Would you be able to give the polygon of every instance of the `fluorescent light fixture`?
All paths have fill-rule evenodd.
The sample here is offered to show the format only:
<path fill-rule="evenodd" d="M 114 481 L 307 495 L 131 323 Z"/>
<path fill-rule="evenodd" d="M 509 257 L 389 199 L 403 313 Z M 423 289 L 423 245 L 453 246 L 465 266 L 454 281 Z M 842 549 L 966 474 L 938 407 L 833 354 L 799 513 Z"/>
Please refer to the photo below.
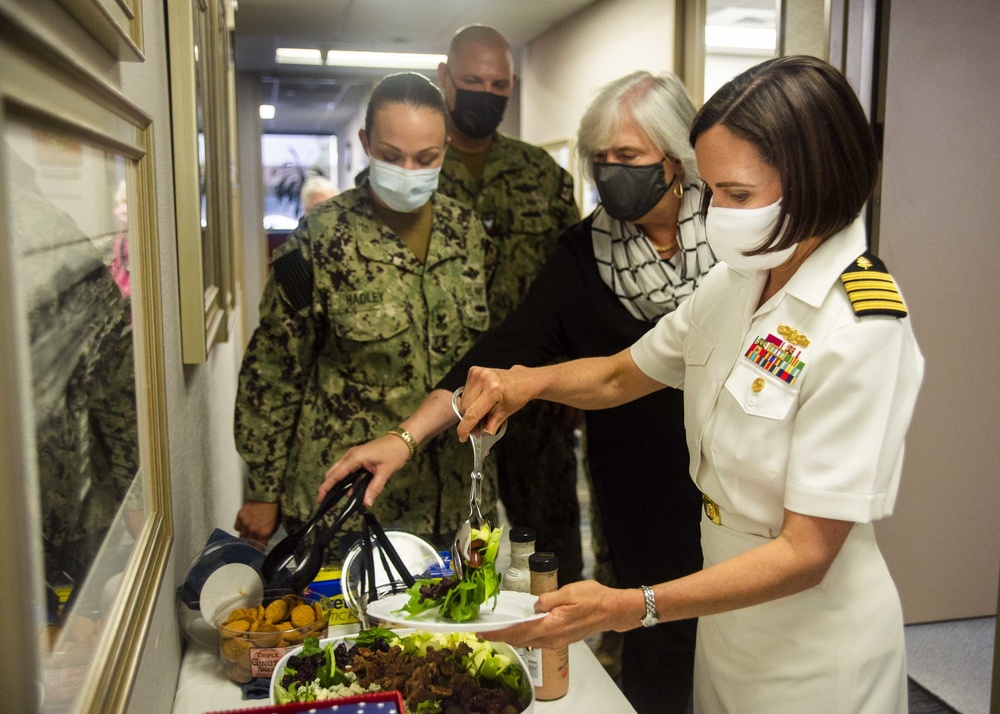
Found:
<path fill-rule="evenodd" d="M 706 25 L 705 30 L 705 41 L 706 47 L 719 48 L 731 48 L 765 50 L 774 50 L 776 45 L 776 30 L 763 28 L 743 28 L 727 26 L 718 26 Z"/>
<path fill-rule="evenodd" d="M 436 69 L 439 64 L 447 60 L 447 55 L 434 54 L 382 52 L 330 50 L 327 54 L 326 61 L 327 66 L 336 66 L 403 69 Z"/>
<path fill-rule="evenodd" d="M 284 64 L 323 65 L 321 50 L 317 49 L 295 48 L 284 48 L 280 47 L 276 49 L 275 58 L 276 63 Z"/>
<path fill-rule="evenodd" d="M 261 119 L 273 119 L 275 115 L 275 105 L 263 104 L 259 106 L 259 114 Z"/>

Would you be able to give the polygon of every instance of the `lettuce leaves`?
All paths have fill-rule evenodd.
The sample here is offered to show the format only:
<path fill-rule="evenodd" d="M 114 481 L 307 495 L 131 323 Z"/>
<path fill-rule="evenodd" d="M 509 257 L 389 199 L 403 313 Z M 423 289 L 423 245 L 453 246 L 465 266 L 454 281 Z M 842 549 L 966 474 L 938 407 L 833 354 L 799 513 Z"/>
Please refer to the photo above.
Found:
<path fill-rule="evenodd" d="M 475 678 L 480 687 L 496 688 L 502 684 L 516 691 L 524 702 L 530 701 L 532 694 L 532 685 L 526 673 L 508 656 L 495 651 L 491 643 L 480 639 L 473 633 L 464 632 L 436 633 L 418 631 L 394 641 L 390 640 L 390 645 L 399 645 L 405 653 L 425 654 L 430 649 L 446 649 L 457 653 L 461 644 L 468 646 L 468 651 L 463 656 L 455 655 L 457 664 L 466 672 Z"/>
<path fill-rule="evenodd" d="M 495 651 L 491 643 L 481 640 L 472 633 L 433 633 L 419 631 L 401 638 L 393 631 L 383 628 L 372 628 L 362 631 L 353 639 L 359 646 L 371 646 L 377 638 L 383 638 L 392 646 L 399 646 L 404 653 L 424 655 L 430 649 L 451 650 L 459 668 L 473 676 L 481 687 L 490 688 L 505 686 L 516 690 L 524 702 L 530 701 L 532 694 L 531 683 L 527 676 L 511 657 Z M 333 643 L 321 648 L 316 638 L 306 638 L 301 654 L 305 657 L 323 651 L 327 665 L 322 668 L 316 679 L 308 683 L 293 682 L 286 688 L 276 683 L 274 689 L 275 703 L 280 704 L 301 701 L 315 701 L 317 688 L 328 689 L 332 685 L 349 682 L 345 674 L 336 668 Z M 419 704 L 416 714 L 439 714 L 443 711 L 439 702 L 430 701 Z M 294 673 L 293 669 L 286 666 L 284 674 Z"/>
<path fill-rule="evenodd" d="M 314 637 L 309 637 L 304 640 L 302 649 L 298 656 L 309 657 L 316 654 L 323 653 L 325 661 L 323 665 L 317 669 L 316 678 L 310 683 L 305 684 L 298 682 L 293 682 L 286 688 L 276 683 L 274 689 L 276 703 L 280 704 L 299 701 L 308 701 L 314 699 L 311 690 L 317 686 L 324 689 L 329 689 L 335 686 L 346 686 L 350 684 L 350 680 L 345 673 L 337 668 L 333 642 L 329 643 L 324 647 L 319 647 L 319 640 Z M 295 675 L 297 670 L 286 665 L 283 676 L 288 674 Z M 394 632 L 383 630 L 394 638 Z"/>
<path fill-rule="evenodd" d="M 482 557 L 482 563 L 478 568 L 466 567 L 461 580 L 440 598 L 430 598 L 420 591 L 427 587 L 440 583 L 441 579 L 420 579 L 406 591 L 411 599 L 398 610 L 407 612 L 409 617 L 413 617 L 431 609 L 438 608 L 442 618 L 458 623 L 476 620 L 478 616 L 481 605 L 492 598 L 492 607 L 496 607 L 497 599 L 500 589 L 500 577 L 495 568 L 495 563 L 503 530 L 501 526 L 490 531 L 487 526 L 479 531 L 474 530 L 471 535 L 473 541 L 480 540 L 486 544 L 480 550 Z"/>

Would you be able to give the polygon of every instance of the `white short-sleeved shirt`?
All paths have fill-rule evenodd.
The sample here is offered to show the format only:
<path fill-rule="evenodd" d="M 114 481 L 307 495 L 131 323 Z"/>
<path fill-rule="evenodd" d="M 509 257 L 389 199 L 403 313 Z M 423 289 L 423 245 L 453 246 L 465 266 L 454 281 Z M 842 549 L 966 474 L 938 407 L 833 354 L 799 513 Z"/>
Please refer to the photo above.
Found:
<path fill-rule="evenodd" d="M 923 363 L 908 317 L 856 316 L 839 277 L 867 248 L 861 219 L 825 241 L 803 263 L 786 285 L 760 308 L 756 307 L 767 273 L 763 271 L 741 271 L 720 263 L 708 274 L 694 296 L 665 318 L 630 348 L 636 366 L 653 379 L 685 390 L 685 418 L 692 476 L 697 486 L 726 512 L 749 518 L 777 535 L 786 509 L 802 514 L 864 523 L 891 515 L 898 487 L 904 440 L 923 373 Z"/>

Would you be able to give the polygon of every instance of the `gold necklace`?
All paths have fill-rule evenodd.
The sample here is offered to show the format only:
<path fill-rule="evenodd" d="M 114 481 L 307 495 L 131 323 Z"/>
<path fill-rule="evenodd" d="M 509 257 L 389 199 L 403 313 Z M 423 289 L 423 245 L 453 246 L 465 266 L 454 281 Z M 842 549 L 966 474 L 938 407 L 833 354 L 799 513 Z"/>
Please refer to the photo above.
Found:
<path fill-rule="evenodd" d="M 664 253 L 672 250 L 677 247 L 677 242 L 673 240 L 669 245 L 665 246 L 661 246 L 653 244 L 654 249 L 659 253 Z"/>

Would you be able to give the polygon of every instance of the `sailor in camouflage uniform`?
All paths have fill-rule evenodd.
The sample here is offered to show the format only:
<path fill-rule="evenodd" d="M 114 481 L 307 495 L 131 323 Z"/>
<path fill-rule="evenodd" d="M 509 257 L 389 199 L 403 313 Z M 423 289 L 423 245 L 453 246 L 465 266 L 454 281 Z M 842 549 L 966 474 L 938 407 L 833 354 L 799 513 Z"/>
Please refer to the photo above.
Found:
<path fill-rule="evenodd" d="M 449 49 L 448 62 L 439 66 L 438 79 L 448 102 L 450 144 L 441 175 L 439 191 L 477 210 L 496 253 L 489 258 L 496 267 L 489 289 L 489 305 L 492 324 L 497 325 L 520 303 L 535 275 L 554 250 L 560 234 L 581 219 L 573 197 L 573 179 L 542 149 L 496 133 L 515 79 L 509 45 L 495 29 L 471 25 L 457 32 Z M 559 582 L 564 583 L 582 578 L 579 506 L 576 493 L 577 463 L 573 447 L 572 426 L 565 424 L 568 410 L 541 401 L 522 410 L 509 424 L 503 440 L 494 448 L 500 471 L 500 495 L 512 524 L 536 529 L 536 550 L 554 551 L 560 558 Z"/>
<path fill-rule="evenodd" d="M 235 426 L 237 447 L 250 469 L 248 499 L 235 524 L 242 535 L 266 540 L 277 527 L 277 503 L 290 531 L 316 509 L 318 487 L 327 468 L 351 446 L 385 434 L 418 406 L 425 395 L 488 327 L 485 256 L 488 240 L 474 211 L 428 188 L 417 207 L 395 203 L 403 194 L 380 193 L 385 170 L 412 177 L 421 174 L 408 166 L 440 166 L 445 148 L 444 104 L 437 89 L 418 74 L 388 76 L 373 92 L 363 137 L 374 168 L 367 182 L 324 203 L 307 215 L 277 256 L 264 292 L 261 323 L 250 342 L 240 374 Z M 372 509 L 385 527 L 398 527 L 427 538 L 444 548 L 467 515 L 472 451 L 449 431 L 421 445 Z M 388 136 L 393 146 L 405 145 L 391 133 L 406 124 L 393 118 L 396 112 L 410 112 L 422 122 L 434 122 L 437 153 L 428 149 L 408 154 L 404 147 L 390 157 L 378 138 Z M 389 229 L 424 216 L 429 234 L 414 244 L 412 231 Z M 495 518 L 495 477 L 486 477 L 483 490 L 483 509 Z"/>

